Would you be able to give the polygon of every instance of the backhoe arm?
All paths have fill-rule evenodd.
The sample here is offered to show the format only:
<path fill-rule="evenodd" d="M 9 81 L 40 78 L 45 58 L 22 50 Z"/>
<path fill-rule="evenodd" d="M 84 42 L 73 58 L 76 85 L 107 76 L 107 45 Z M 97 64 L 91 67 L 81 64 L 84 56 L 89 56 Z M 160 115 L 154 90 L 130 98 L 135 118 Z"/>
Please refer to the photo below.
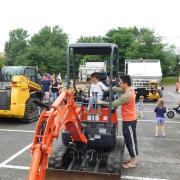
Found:
<path fill-rule="evenodd" d="M 51 106 L 50 110 L 44 110 L 41 115 L 38 121 L 36 129 L 32 147 L 32 157 L 28 179 L 29 180 L 44 180 L 46 170 L 49 156 L 52 152 L 52 149 L 53 139 L 59 137 L 59 133 L 64 126 L 68 129 L 71 135 L 72 139 L 72 141 L 76 141 L 80 142 L 87 143 L 87 140 L 85 136 L 82 132 L 82 127 L 80 123 L 80 121 L 78 117 L 78 113 L 80 112 L 80 108 L 78 108 L 74 100 L 73 92 L 69 90 L 67 90 L 62 92 L 55 102 Z"/>

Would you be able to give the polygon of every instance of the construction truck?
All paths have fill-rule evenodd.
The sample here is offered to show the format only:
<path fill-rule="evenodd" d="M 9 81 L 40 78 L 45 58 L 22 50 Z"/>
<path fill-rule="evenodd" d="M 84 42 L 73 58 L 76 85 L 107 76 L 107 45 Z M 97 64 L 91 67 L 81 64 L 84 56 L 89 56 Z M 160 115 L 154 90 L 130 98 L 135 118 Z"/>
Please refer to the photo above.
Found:
<path fill-rule="evenodd" d="M 162 78 L 162 72 L 161 67 L 160 60 L 156 59 L 127 59 L 129 60 L 125 60 L 125 73 L 130 75 L 132 80 L 132 86 L 134 87 L 136 94 L 137 100 L 141 94 L 145 98 L 151 100 L 157 100 L 161 97 L 163 96 L 162 89 L 163 91 L 163 87 L 161 82 Z"/>
<path fill-rule="evenodd" d="M 79 77 L 80 81 L 87 81 L 87 79 L 90 79 L 91 74 L 94 72 L 103 72 L 105 73 L 107 68 L 106 67 L 106 62 L 86 62 L 82 65 L 80 65 L 79 70 Z"/>
<path fill-rule="evenodd" d="M 2 68 L 1 67 L 0 76 L 0 117 L 7 118 L 16 118 L 23 122 L 29 123 L 33 121 L 38 120 L 40 110 L 38 106 L 36 104 L 32 103 L 34 99 L 42 101 L 42 98 L 43 94 L 41 90 L 41 86 L 38 83 L 39 78 L 38 77 L 38 71 L 37 67 L 29 66 L 6 66 Z"/>
<path fill-rule="evenodd" d="M 108 179 L 119 180 L 121 175 L 121 171 L 124 148 L 124 141 L 118 132 L 118 126 L 117 109 L 112 107 L 112 101 L 114 97 L 112 90 L 112 77 L 118 75 L 118 48 L 116 45 L 108 43 L 79 43 L 75 44 L 70 44 L 68 48 L 67 67 L 67 89 L 62 92 L 56 100 L 50 107 L 37 101 L 34 102 L 45 109 L 38 120 L 32 146 L 32 158 L 28 178 L 30 180 L 58 179 L 63 180 L 75 180 L 79 179 L 90 180 L 110 180 Z M 106 55 L 108 59 L 108 66 L 110 71 L 109 76 L 109 94 L 104 95 L 104 100 L 109 101 L 109 106 L 103 106 L 100 108 L 95 102 L 89 111 L 87 111 L 88 101 L 88 94 L 85 94 L 86 91 L 78 91 L 76 85 L 78 75 L 76 68 L 78 69 L 77 63 L 79 55 L 95 55 Z M 55 138 L 58 139 L 58 143 L 53 143 Z M 72 77 L 73 83 L 69 83 Z"/>

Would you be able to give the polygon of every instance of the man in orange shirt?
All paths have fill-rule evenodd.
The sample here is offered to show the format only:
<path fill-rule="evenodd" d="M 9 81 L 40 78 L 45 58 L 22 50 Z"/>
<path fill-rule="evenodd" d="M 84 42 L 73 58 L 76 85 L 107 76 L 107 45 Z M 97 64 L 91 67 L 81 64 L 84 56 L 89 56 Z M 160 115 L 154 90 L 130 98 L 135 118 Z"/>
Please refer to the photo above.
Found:
<path fill-rule="evenodd" d="M 121 92 L 122 94 L 118 99 L 112 102 L 112 106 L 117 107 L 121 105 L 122 105 L 121 108 L 122 122 L 123 134 L 126 146 L 131 157 L 132 158 L 128 161 L 123 163 L 123 167 L 126 168 L 132 168 L 136 167 L 137 163 L 138 149 L 137 145 L 136 130 L 137 119 L 136 114 L 136 106 L 135 99 L 136 95 L 133 88 L 131 86 L 131 79 L 129 75 L 121 75 L 119 79 L 119 82 L 120 88 L 116 87 L 111 89 L 115 92 Z M 98 100 L 97 103 L 105 105 L 107 105 L 110 103 L 104 101 Z"/>

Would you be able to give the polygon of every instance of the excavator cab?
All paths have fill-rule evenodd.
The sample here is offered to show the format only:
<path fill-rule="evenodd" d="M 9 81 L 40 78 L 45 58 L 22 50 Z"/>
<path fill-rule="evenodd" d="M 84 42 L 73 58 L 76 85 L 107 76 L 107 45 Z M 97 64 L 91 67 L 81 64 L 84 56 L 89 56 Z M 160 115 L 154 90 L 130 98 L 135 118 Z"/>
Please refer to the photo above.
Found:
<path fill-rule="evenodd" d="M 75 44 L 71 44 L 69 47 L 68 66 L 69 64 L 68 72 L 69 76 L 67 78 L 67 83 L 69 87 L 71 80 L 73 83 L 72 85 L 76 95 L 75 98 L 80 96 L 82 97 L 79 101 L 75 100 L 81 110 L 81 114 L 80 119 L 83 124 L 85 133 L 89 139 L 88 143 L 96 149 L 106 148 L 110 150 L 115 147 L 116 143 L 116 135 L 117 115 L 117 111 L 112 106 L 113 94 L 112 90 L 113 78 L 118 76 L 118 48 L 116 45 L 105 43 L 79 43 Z M 108 93 L 104 91 L 104 100 L 109 101 L 109 106 L 101 106 L 94 103 L 90 110 L 87 113 L 87 108 L 89 101 L 89 96 L 90 82 L 87 82 L 87 84 L 84 84 L 83 91 L 80 89 L 78 89 L 80 82 L 78 78 L 78 70 L 80 62 L 80 59 L 87 55 L 90 56 L 96 56 L 96 61 L 105 61 L 107 67 L 104 71 L 106 72 L 96 72 L 100 82 L 101 81 L 109 87 Z M 93 94 L 94 98 L 97 98 L 94 96 L 98 96 L 98 94 Z M 99 133 L 100 130 L 103 133 Z M 107 78 L 107 74 L 109 75 Z M 66 134 L 66 130 L 64 133 Z"/>
<path fill-rule="evenodd" d="M 60 179 L 64 180 L 69 179 L 75 180 L 78 179 L 91 180 L 89 179 L 100 180 L 111 179 L 115 180 L 120 178 L 124 148 L 124 140 L 118 135 L 118 126 L 117 109 L 112 107 L 112 102 L 114 97 L 112 91 L 113 77 L 117 77 L 119 64 L 118 48 L 115 44 L 105 43 L 78 43 L 74 44 L 70 44 L 68 48 L 67 61 L 67 88 L 62 92 L 54 103 L 47 109 L 43 111 L 37 124 L 36 130 L 32 147 L 32 159 L 28 179 L 34 180 L 41 179 Z M 94 103 L 90 110 L 87 112 L 88 100 L 88 90 L 90 86 L 89 82 L 81 83 L 78 77 L 78 70 L 81 58 L 86 55 L 90 56 L 92 55 L 107 62 L 107 86 L 109 87 L 109 91 L 105 98 L 109 102 L 109 106 L 101 106 L 100 109 L 98 104 Z M 53 143 L 54 138 L 60 139 L 59 144 L 54 150 L 55 145 Z M 101 77 L 105 80 L 105 76 L 100 73 Z"/>

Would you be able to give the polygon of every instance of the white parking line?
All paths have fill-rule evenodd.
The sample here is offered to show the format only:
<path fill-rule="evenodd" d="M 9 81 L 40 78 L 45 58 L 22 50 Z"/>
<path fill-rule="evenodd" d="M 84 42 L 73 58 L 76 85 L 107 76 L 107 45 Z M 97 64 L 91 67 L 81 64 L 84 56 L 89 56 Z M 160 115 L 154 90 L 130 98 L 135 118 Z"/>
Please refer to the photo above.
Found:
<path fill-rule="evenodd" d="M 31 143 L 19 151 L 18 152 L 7 159 L 0 164 L 0 169 L 2 167 L 17 157 L 28 149 L 32 146 L 32 143 Z"/>
<path fill-rule="evenodd" d="M 22 130 L 8 129 L 0 129 L 0 131 L 11 132 L 17 132 L 30 133 L 34 133 L 36 131 L 26 130 Z"/>
<path fill-rule="evenodd" d="M 154 122 L 155 124 L 155 120 L 142 119 L 141 121 L 139 118 L 138 122 Z M 165 120 L 165 123 L 180 124 L 180 121 L 171 121 Z"/>
<path fill-rule="evenodd" d="M 161 136 L 157 137 L 144 137 L 138 136 L 138 138 L 137 136 L 138 140 L 155 140 L 158 141 L 158 140 L 162 141 L 160 140 L 165 141 L 175 141 L 180 142 L 180 139 L 175 139 L 164 137 L 159 137 Z"/>
<path fill-rule="evenodd" d="M 27 166 L 23 166 L 9 165 L 5 165 L 1 167 L 4 168 L 12 169 L 25 170 L 29 170 L 31 168 Z"/>
<path fill-rule="evenodd" d="M 139 124 L 139 122 L 151 122 L 155 123 L 155 120 L 149 119 L 139 119 L 137 120 Z M 170 121 L 166 120 L 165 123 L 179 124 L 180 124 L 180 121 Z M 118 119 L 118 121 L 122 121 L 122 119 Z"/>
<path fill-rule="evenodd" d="M 149 103 L 147 104 L 144 103 L 144 106 L 154 106 L 155 108 L 156 104 L 157 103 L 151 104 Z M 177 104 L 173 104 L 171 105 L 164 105 L 167 107 L 177 107 Z"/>

